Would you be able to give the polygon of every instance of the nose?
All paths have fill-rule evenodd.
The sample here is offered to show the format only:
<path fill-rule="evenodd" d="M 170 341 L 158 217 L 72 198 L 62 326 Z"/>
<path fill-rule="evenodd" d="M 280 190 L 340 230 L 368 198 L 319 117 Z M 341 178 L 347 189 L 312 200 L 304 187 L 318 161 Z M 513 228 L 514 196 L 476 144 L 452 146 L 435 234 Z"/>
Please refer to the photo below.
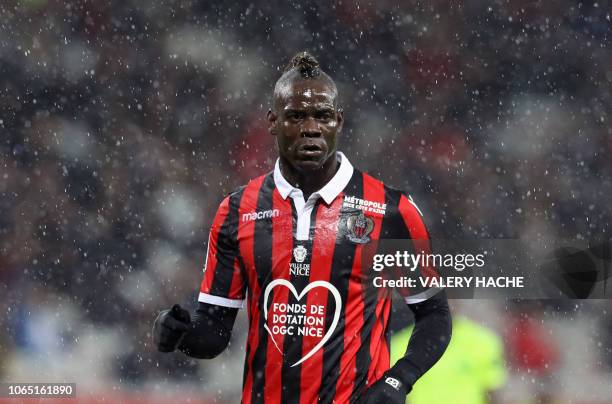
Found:
<path fill-rule="evenodd" d="M 321 132 L 318 121 L 311 116 L 303 121 L 300 131 L 302 137 L 317 137 L 321 136 Z"/>

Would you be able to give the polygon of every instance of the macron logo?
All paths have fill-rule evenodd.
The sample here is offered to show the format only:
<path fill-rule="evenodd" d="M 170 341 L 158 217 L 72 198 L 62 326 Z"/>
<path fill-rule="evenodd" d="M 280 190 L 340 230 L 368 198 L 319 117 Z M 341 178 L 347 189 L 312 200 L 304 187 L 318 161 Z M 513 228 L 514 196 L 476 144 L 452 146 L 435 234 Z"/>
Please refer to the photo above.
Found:
<path fill-rule="evenodd" d="M 262 211 L 258 212 L 244 213 L 242 216 L 242 221 L 248 221 L 261 219 L 268 218 L 276 217 L 280 215 L 280 211 L 278 209 L 274 209 L 272 210 Z"/>

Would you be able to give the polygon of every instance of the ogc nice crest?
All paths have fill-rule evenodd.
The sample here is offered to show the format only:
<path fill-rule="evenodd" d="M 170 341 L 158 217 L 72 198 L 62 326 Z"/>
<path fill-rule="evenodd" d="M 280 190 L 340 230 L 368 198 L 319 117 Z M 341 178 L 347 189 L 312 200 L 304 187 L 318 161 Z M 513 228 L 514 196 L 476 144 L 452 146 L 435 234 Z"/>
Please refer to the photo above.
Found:
<path fill-rule="evenodd" d="M 363 210 L 358 209 L 345 212 L 345 216 L 346 236 L 349 241 L 359 244 L 364 244 L 369 242 L 370 238 L 369 236 L 374 227 L 374 221 L 369 217 L 365 216 Z"/>

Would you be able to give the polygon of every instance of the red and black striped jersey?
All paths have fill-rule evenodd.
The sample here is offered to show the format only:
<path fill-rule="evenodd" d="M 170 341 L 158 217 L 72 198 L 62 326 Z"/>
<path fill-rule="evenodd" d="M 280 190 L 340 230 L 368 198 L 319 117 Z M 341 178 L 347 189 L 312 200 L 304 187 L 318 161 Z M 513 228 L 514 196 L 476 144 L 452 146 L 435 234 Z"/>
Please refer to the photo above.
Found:
<path fill-rule="evenodd" d="M 328 184 L 305 200 L 301 191 L 291 186 L 282 176 L 277 162 L 273 172 L 255 179 L 223 200 L 214 219 L 209 237 L 208 250 L 199 301 L 239 309 L 247 299 L 249 324 L 243 380 L 242 403 L 353 403 L 368 385 L 376 381 L 389 366 L 389 336 L 387 331 L 391 306 L 389 293 L 369 292 L 365 282 L 367 269 L 361 265 L 366 248 L 375 247 L 380 239 L 410 239 L 421 250 L 428 248 L 429 238 L 419 210 L 410 198 L 367 174 L 355 169 L 342 153 L 338 153 L 340 168 Z M 425 292 L 406 297 L 408 303 L 424 300 Z"/>

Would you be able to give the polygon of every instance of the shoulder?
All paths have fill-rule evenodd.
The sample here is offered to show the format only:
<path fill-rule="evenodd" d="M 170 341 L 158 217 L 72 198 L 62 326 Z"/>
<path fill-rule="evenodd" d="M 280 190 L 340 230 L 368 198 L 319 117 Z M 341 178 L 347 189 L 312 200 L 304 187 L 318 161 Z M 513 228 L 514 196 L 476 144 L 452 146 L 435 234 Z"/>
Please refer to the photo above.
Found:
<path fill-rule="evenodd" d="M 221 201 L 220 205 L 227 204 L 240 201 L 245 193 L 255 193 L 259 192 L 264 185 L 271 182 L 273 187 L 273 172 L 270 172 L 263 175 L 253 178 L 246 183 L 234 189 L 230 192 L 224 196 L 223 200 Z"/>
<path fill-rule="evenodd" d="M 225 215 L 230 214 L 232 217 L 231 212 L 237 213 L 241 204 L 246 205 L 251 201 L 251 203 L 256 203 L 260 191 L 265 187 L 274 189 L 272 172 L 253 178 L 246 183 L 234 189 L 223 197 L 218 206 L 218 212 Z"/>
<path fill-rule="evenodd" d="M 400 207 L 404 210 L 409 209 L 407 210 L 415 209 L 422 217 L 422 211 L 419 209 L 410 193 L 405 190 L 400 189 L 381 180 L 365 172 L 355 169 L 355 172 L 362 175 L 364 186 L 378 189 L 382 192 L 384 192 L 385 203 L 392 213 L 399 213 Z"/>
<path fill-rule="evenodd" d="M 384 215 L 381 232 L 381 238 L 397 238 L 428 239 L 429 235 L 423 214 L 421 210 L 414 201 L 410 194 L 393 186 L 387 184 L 381 180 L 366 173 L 362 173 L 364 188 L 377 189 L 377 194 L 384 197 L 384 205 L 381 207 Z M 364 192 L 364 199 L 369 200 L 368 192 Z"/>

